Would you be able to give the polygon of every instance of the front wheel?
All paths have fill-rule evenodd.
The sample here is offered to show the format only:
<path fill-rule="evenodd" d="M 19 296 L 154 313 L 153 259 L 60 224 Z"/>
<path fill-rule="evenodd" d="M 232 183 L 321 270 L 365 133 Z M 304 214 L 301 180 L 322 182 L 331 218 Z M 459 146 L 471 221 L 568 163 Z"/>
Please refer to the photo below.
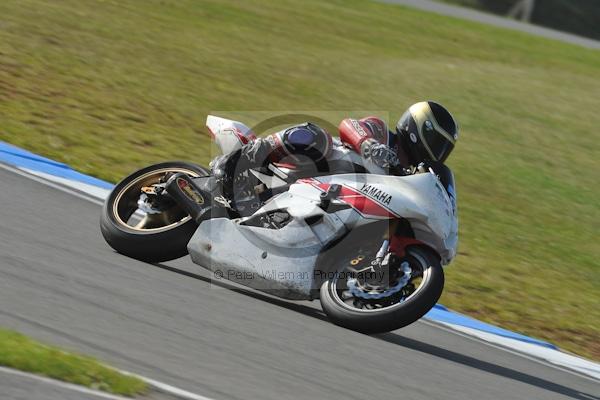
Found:
<path fill-rule="evenodd" d="M 149 262 L 162 262 L 178 258 L 187 254 L 187 244 L 199 225 L 173 201 L 149 198 L 154 186 L 163 183 L 174 173 L 184 173 L 192 177 L 208 176 L 209 172 L 205 169 L 194 164 L 184 162 L 174 161 L 152 165 L 137 171 L 125 178 L 115 186 L 105 202 L 102 211 L 100 223 L 102 235 L 108 244 L 116 251 L 130 257 Z"/>
<path fill-rule="evenodd" d="M 438 256 L 428 248 L 415 246 L 407 249 L 406 255 L 401 261 L 401 277 L 386 287 L 378 287 L 371 282 L 362 282 L 353 275 L 344 273 L 347 269 L 345 265 L 353 265 L 369 259 L 369 249 L 358 249 L 357 253 L 345 260 L 340 260 L 340 272 L 324 282 L 320 289 L 320 299 L 323 310 L 334 324 L 365 333 L 379 333 L 392 331 L 411 324 L 423 316 L 435 305 L 442 293 L 444 282 L 444 275 Z"/>

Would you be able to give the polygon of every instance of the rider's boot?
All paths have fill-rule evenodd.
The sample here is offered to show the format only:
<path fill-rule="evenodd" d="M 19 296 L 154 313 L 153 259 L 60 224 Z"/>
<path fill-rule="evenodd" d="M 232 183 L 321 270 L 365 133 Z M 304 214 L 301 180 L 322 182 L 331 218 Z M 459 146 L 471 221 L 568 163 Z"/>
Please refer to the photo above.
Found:
<path fill-rule="evenodd" d="M 222 186 L 223 195 L 229 200 L 233 200 L 233 186 L 235 178 L 248 169 L 260 167 L 266 164 L 272 151 L 272 146 L 267 140 L 259 138 L 242 146 L 241 148 L 228 154 L 217 157 L 210 163 L 211 173 Z"/>

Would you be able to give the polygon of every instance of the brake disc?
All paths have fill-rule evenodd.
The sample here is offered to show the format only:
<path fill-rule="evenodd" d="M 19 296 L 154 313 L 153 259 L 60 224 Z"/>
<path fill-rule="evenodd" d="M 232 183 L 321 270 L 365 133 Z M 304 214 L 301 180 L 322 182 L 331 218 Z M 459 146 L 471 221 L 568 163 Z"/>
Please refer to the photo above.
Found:
<path fill-rule="evenodd" d="M 382 291 L 373 290 L 367 291 L 360 283 L 357 278 L 349 278 L 347 281 L 347 286 L 351 294 L 356 297 L 369 300 L 386 298 L 398 292 L 407 285 L 411 277 L 412 271 L 408 262 L 404 260 L 400 265 L 400 269 L 403 273 L 403 275 L 396 284 Z"/>

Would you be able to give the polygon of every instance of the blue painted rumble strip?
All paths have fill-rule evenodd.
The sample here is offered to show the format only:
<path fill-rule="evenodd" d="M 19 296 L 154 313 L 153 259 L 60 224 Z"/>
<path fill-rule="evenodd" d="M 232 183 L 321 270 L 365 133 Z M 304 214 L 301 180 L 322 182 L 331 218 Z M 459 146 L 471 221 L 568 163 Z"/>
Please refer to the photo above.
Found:
<path fill-rule="evenodd" d="M 35 154 L 4 142 L 0 141 L 0 161 L 17 167 L 24 168 L 45 173 L 59 177 L 84 183 L 106 189 L 112 189 L 114 185 L 105 181 L 77 172 L 67 165 Z"/>
<path fill-rule="evenodd" d="M 473 318 L 451 311 L 442 305 L 438 304 L 424 316 L 435 321 L 452 324 L 474 329 L 492 334 L 517 340 L 541 346 L 552 349 L 558 349 L 558 347 L 548 342 L 533 338 L 482 322 Z"/>
<path fill-rule="evenodd" d="M 0 141 L 0 161 L 14 166 L 41 172 L 59 177 L 84 183 L 106 189 L 111 189 L 114 185 L 108 182 L 77 172 L 67 165 L 35 154 L 4 142 Z M 445 307 L 438 304 L 424 316 L 427 318 L 439 322 L 452 324 L 474 329 L 492 334 L 533 344 L 552 349 L 558 349 L 553 344 L 503 329 L 451 311 Z"/>

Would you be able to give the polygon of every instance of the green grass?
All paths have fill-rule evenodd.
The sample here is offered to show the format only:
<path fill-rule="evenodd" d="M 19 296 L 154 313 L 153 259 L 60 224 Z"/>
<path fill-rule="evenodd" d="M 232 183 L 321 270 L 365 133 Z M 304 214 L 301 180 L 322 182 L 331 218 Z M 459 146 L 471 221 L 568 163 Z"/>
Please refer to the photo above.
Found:
<path fill-rule="evenodd" d="M 48 346 L 33 340 L 21 334 L 8 330 L 0 328 L 0 365 L 45 376 L 56 379 L 120 395 L 132 396 L 146 392 L 148 386 L 138 378 L 124 375 L 102 364 L 90 357 L 66 352 L 55 347 Z"/>
<path fill-rule="evenodd" d="M 168 159 L 184 159 L 208 163 L 210 143 L 203 125 L 206 114 L 213 110 L 304 110 L 389 110 L 393 121 L 413 102 L 433 98 L 448 106 L 461 123 L 462 137 L 449 163 L 457 176 L 461 230 L 459 256 L 448 270 L 443 304 L 489 322 L 555 342 L 566 349 L 600 360 L 600 244 L 600 191 L 598 187 L 600 144 L 600 53 L 524 34 L 394 6 L 361 0 L 305 1 L 149 0 L 145 1 L 39 0 L 5 0 L 0 3 L 0 139 L 65 162 L 82 171 L 113 181 L 146 164 Z"/>

